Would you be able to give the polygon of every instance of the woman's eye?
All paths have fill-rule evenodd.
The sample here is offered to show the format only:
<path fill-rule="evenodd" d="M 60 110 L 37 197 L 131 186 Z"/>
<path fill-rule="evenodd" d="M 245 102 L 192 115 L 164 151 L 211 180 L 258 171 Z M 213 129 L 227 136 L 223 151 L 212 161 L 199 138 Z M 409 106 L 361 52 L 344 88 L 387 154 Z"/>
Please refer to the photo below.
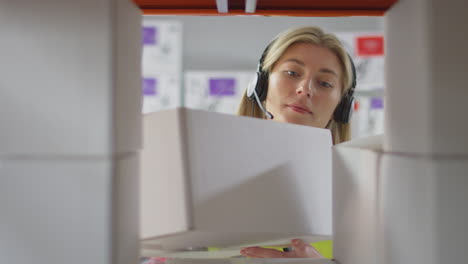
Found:
<path fill-rule="evenodd" d="M 332 88 L 332 85 L 330 83 L 322 81 L 319 81 L 319 85 L 327 88 Z"/>
<path fill-rule="evenodd" d="M 297 77 L 300 75 L 298 73 L 294 71 L 288 71 L 290 70 L 286 71 L 285 71 L 287 75 L 288 75 L 292 77 Z"/>

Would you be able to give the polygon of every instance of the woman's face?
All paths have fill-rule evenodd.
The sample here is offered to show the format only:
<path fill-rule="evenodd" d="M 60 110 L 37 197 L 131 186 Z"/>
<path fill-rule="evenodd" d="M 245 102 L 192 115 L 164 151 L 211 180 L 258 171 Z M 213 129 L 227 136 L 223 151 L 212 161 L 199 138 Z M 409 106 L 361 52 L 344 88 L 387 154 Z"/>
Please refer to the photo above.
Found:
<path fill-rule="evenodd" d="M 342 84 L 342 73 L 340 63 L 336 55 L 328 49 L 323 47 L 308 43 L 295 43 L 289 47 L 274 65 L 270 73 L 268 87 L 268 92 L 266 100 L 266 109 L 273 114 L 275 121 L 291 123 L 316 127 L 325 128 L 328 123 L 332 118 L 335 109 L 341 98 Z"/>

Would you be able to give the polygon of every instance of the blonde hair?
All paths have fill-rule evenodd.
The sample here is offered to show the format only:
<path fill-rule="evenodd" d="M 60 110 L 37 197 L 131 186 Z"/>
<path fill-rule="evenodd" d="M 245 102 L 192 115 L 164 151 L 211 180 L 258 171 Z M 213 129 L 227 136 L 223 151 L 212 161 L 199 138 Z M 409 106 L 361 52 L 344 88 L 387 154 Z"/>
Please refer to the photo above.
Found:
<path fill-rule="evenodd" d="M 317 27 L 302 27 L 288 30 L 278 35 L 268 48 L 265 55 L 262 67 L 263 71 L 270 73 L 274 65 L 291 45 L 297 43 L 310 43 L 327 48 L 333 52 L 337 57 L 342 67 L 343 76 L 341 81 L 343 88 L 341 92 L 342 97 L 351 87 L 353 76 L 351 63 L 347 53 L 342 44 L 335 35 L 326 33 L 321 29 Z M 326 127 L 327 129 L 331 130 L 332 137 L 334 144 L 337 144 L 349 140 L 351 135 L 350 124 L 339 123 L 332 119 Z M 248 99 L 244 91 L 237 113 L 238 115 L 255 117 L 264 119 L 264 115 L 260 108 L 255 101 Z"/>

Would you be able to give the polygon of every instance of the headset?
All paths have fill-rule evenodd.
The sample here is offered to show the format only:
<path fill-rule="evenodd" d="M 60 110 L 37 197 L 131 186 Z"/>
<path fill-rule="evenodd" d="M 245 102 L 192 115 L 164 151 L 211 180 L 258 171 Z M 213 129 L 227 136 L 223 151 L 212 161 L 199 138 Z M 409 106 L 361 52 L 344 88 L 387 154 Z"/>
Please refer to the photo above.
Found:
<path fill-rule="evenodd" d="M 267 95 L 268 87 L 268 83 L 269 73 L 263 70 L 263 63 L 267 53 L 269 49 L 276 40 L 273 40 L 265 49 L 261 57 L 257 66 L 256 74 L 254 78 L 249 84 L 247 89 L 246 96 L 251 100 L 255 100 L 260 108 L 264 114 L 268 119 L 272 119 L 275 117 L 264 108 L 261 102 L 265 100 Z M 354 91 L 357 83 L 356 78 L 356 71 L 354 63 L 350 55 L 348 53 L 348 57 L 351 65 L 352 71 L 352 82 L 351 86 L 347 91 L 342 97 L 333 114 L 333 119 L 337 122 L 344 124 L 348 124 L 351 118 L 352 111 L 354 99 Z"/>

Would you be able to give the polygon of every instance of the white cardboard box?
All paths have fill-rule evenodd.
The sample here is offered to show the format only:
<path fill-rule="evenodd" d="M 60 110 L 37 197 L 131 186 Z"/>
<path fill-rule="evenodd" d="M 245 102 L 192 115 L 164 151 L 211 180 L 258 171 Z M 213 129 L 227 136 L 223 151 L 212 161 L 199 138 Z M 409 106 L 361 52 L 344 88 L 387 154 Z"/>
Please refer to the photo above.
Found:
<path fill-rule="evenodd" d="M 426 263 L 430 264 L 445 263 L 465 263 L 468 258 L 468 251 L 465 250 L 468 232 L 465 226 L 468 221 L 468 210 L 465 205 L 468 200 L 468 158 L 456 155 L 445 156 L 421 155 L 386 152 L 382 151 L 382 135 L 335 145 L 333 152 L 333 169 L 334 257 L 340 264 L 367 264 Z"/>
<path fill-rule="evenodd" d="M 385 50 L 386 54 L 385 60 L 385 120 L 386 136 L 384 150 L 394 152 L 446 155 L 468 155 L 468 141 L 464 138 L 468 131 L 468 124 L 465 110 L 468 93 L 466 86 L 468 82 L 468 75 L 466 70 L 468 66 L 468 42 L 468 32 L 466 10 L 466 2 L 458 0 L 449 1 L 435 0 L 428 1 L 418 0 L 414 1 L 397 1 L 384 15 L 386 36 Z"/>
<path fill-rule="evenodd" d="M 0 28 L 0 35 L 5 36 L 0 43 L 0 49 L 2 80 L 0 84 L 0 121 L 2 128 L 0 139 L 0 152 L 5 155 L 106 155 L 140 150 L 141 144 L 141 88 L 140 84 L 141 72 L 141 11 L 131 1 L 125 0 L 68 2 L 70 1 L 45 0 L 40 3 L 27 0 L 18 0 L 7 5 L 2 4 L 0 15 L 0 24 L 9 26 Z"/>
<path fill-rule="evenodd" d="M 125 264 L 138 263 L 139 255 L 139 186 L 140 179 L 139 174 L 139 154 L 129 154 L 113 159 L 112 196 L 112 228 L 113 257 L 112 264 Z"/>
<path fill-rule="evenodd" d="M 0 161 L 0 209 L 2 217 L 0 223 L 0 263 L 73 263 L 120 264 L 137 263 L 139 246 L 138 229 L 138 162 L 137 155 L 129 155 L 124 157 L 111 159 L 99 158 L 54 159 L 50 158 L 38 159 L 19 159 L 5 158 Z"/>
<path fill-rule="evenodd" d="M 74 264 L 85 263 L 101 264 L 124 263 L 113 261 L 110 255 L 111 241 L 111 195 L 112 164 L 110 160 L 98 159 L 57 160 L 46 159 L 42 160 L 0 160 L 0 207 L 1 211 L 0 232 L 0 263 L 70 263 Z"/>
<path fill-rule="evenodd" d="M 382 162 L 382 174 L 381 181 L 382 203 L 381 207 L 382 215 L 382 255 L 380 259 L 382 264 L 405 263 L 425 263 L 429 264 L 450 263 L 466 263 L 468 259 L 467 241 L 468 233 L 466 226 L 468 222 L 468 191 L 468 158 L 444 157 L 423 157 L 399 154 L 397 155 L 384 155 Z"/>
<path fill-rule="evenodd" d="M 379 182 L 379 166 L 382 153 L 381 149 L 383 136 L 379 135 L 335 145 L 333 149 L 333 217 L 334 239 L 334 258 L 344 264 L 375 264 L 377 260 L 377 234 Z"/>
<path fill-rule="evenodd" d="M 141 160 L 141 235 L 143 248 L 156 250 L 194 248 L 212 246 L 217 247 L 238 246 L 244 244 L 260 244 L 275 241 L 285 243 L 294 237 L 307 236 L 310 242 L 330 238 L 332 233 L 331 188 L 331 136 L 328 130 L 251 118 L 181 108 L 144 115 L 144 147 Z"/>

